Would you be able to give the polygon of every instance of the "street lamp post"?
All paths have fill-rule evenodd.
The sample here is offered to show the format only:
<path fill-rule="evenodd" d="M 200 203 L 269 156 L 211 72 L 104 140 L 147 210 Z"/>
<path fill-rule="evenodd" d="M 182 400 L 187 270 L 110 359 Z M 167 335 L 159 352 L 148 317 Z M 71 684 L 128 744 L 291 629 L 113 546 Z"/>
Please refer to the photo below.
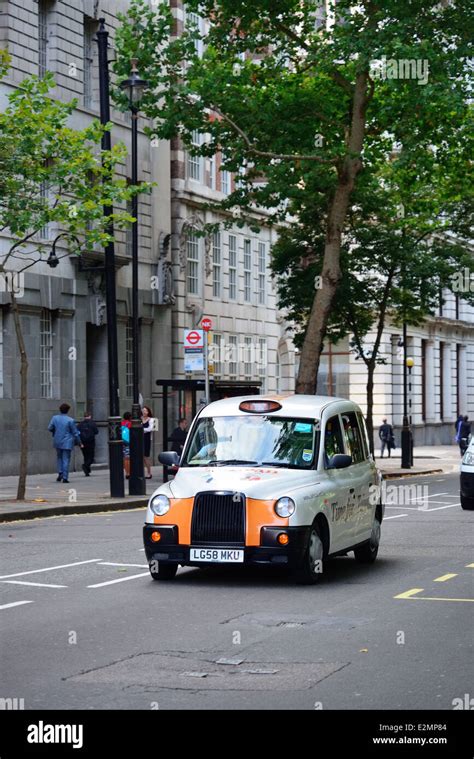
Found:
<path fill-rule="evenodd" d="M 107 329 L 109 405 L 108 432 L 109 464 L 110 492 L 112 497 L 124 497 L 123 454 L 123 446 L 121 436 L 121 421 L 119 403 L 118 354 L 116 308 L 115 255 L 113 237 L 113 225 L 111 217 L 114 209 L 109 205 L 104 205 L 104 216 L 109 218 L 107 230 L 111 238 L 105 247 L 104 256 L 104 263 L 106 298 Z M 108 62 L 108 33 L 105 27 L 105 21 L 102 17 L 97 35 L 99 60 L 100 112 L 100 122 L 104 125 L 110 122 L 109 77 Z M 109 129 L 103 133 L 101 146 L 103 151 L 111 151 L 111 135 Z"/>
<path fill-rule="evenodd" d="M 413 463 L 413 441 L 410 423 L 408 416 L 408 368 L 413 366 L 412 359 L 408 359 L 407 332 L 407 325 L 405 321 L 403 324 L 403 422 L 401 434 L 401 467 L 410 469 Z"/>
<path fill-rule="evenodd" d="M 146 485 L 144 475 L 144 444 L 139 395 L 139 324 L 138 301 L 138 195 L 134 194 L 132 200 L 132 215 L 135 220 L 132 225 L 132 330 L 133 352 L 133 390 L 132 423 L 130 431 L 130 470 L 129 495 L 146 495 Z M 132 168 L 131 184 L 136 187 L 138 183 L 138 130 L 139 106 L 144 91 L 147 86 L 147 82 L 139 77 L 137 69 L 137 60 L 131 60 L 132 69 L 129 78 L 121 83 L 121 89 L 128 94 L 129 106 L 132 116 L 132 144 L 131 148 Z"/>

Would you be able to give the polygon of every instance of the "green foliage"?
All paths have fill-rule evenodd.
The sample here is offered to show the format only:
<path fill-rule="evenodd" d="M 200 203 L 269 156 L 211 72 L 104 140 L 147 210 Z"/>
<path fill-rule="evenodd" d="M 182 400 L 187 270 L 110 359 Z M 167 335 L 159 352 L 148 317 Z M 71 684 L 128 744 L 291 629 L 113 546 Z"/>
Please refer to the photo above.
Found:
<path fill-rule="evenodd" d="M 48 224 L 54 224 L 55 234 L 66 233 L 70 241 L 70 251 L 76 253 L 105 244 L 111 240 L 103 210 L 104 205 L 121 205 L 139 191 L 147 190 L 148 186 L 137 188 L 128 186 L 125 179 L 117 178 L 117 168 L 125 162 L 126 152 L 123 144 L 115 144 L 110 152 L 101 154 L 100 143 L 105 127 L 95 120 L 82 130 L 74 130 L 67 124 L 77 102 L 63 103 L 52 99 L 49 94 L 54 84 L 52 75 L 48 74 L 43 78 L 32 77 L 23 81 L 21 87 L 12 91 L 8 97 L 8 105 L 0 116 L 0 228 L 14 241 L 2 262 L 3 268 L 11 256 L 20 260 L 27 248 L 29 255 L 33 248 L 40 256 L 51 243 L 39 240 L 38 233 Z M 118 229 L 126 226 L 134 220 L 127 212 L 117 209 L 112 218 Z M 29 257 L 26 266 L 32 265 Z"/>

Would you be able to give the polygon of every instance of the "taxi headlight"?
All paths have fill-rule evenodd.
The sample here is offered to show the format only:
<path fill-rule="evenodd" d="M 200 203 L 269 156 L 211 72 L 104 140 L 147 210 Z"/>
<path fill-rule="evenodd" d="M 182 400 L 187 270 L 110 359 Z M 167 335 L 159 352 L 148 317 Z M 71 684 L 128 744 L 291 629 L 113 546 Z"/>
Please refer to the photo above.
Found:
<path fill-rule="evenodd" d="M 473 466 L 474 464 L 474 453 L 469 452 L 465 454 L 463 460 L 462 458 L 462 463 L 469 466 Z"/>
<path fill-rule="evenodd" d="M 295 513 L 296 507 L 295 503 L 291 498 L 287 497 L 281 497 L 275 504 L 274 509 L 277 515 L 281 517 L 289 517 Z"/>
<path fill-rule="evenodd" d="M 160 494 L 152 498 L 150 502 L 150 507 L 153 513 L 158 516 L 162 516 L 166 514 L 169 510 L 170 506 L 170 501 L 166 495 Z"/>

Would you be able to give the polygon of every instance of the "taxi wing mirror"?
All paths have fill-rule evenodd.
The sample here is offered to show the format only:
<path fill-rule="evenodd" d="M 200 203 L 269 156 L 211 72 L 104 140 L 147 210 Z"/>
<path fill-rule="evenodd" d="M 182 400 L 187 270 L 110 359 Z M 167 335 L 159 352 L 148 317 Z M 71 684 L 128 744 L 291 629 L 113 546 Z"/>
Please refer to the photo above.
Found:
<path fill-rule="evenodd" d="M 170 467 L 175 466 L 179 466 L 180 458 L 179 454 L 175 451 L 167 451 L 159 454 L 158 458 L 159 462 L 165 466 Z"/>
<path fill-rule="evenodd" d="M 350 455 L 342 454 L 335 454 L 330 458 L 329 463 L 329 468 L 336 469 L 349 467 L 352 463 L 352 458 Z"/>

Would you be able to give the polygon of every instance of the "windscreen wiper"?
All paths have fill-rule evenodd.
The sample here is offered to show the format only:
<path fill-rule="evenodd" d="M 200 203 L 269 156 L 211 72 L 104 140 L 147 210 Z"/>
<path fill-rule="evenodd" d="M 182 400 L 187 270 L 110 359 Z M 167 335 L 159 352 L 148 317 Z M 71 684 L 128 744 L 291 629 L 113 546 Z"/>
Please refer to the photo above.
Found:
<path fill-rule="evenodd" d="M 209 465 L 215 466 L 238 465 L 256 465 L 259 463 L 256 461 L 251 461 L 239 459 L 230 459 L 228 460 L 220 460 L 209 462 Z"/>

